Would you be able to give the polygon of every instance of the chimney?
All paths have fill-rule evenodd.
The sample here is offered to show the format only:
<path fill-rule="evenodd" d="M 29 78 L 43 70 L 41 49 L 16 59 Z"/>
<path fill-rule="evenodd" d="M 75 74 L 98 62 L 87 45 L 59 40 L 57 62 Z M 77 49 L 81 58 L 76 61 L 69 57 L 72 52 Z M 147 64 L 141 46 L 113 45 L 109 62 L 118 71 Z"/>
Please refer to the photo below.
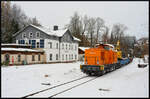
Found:
<path fill-rule="evenodd" d="M 58 30 L 58 26 L 56 25 L 54 25 L 54 31 Z"/>

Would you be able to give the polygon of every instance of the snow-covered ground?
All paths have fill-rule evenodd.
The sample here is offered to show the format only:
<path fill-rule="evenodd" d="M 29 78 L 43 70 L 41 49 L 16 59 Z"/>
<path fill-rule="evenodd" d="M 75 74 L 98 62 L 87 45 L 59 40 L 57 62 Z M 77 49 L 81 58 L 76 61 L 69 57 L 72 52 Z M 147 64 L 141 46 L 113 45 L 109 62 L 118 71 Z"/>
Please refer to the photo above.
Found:
<path fill-rule="evenodd" d="M 77 63 L 67 63 L 47 64 L 39 64 L 29 65 L 17 66 L 1 67 L 1 93 L 2 97 L 21 97 L 31 93 L 39 91 L 62 83 L 65 82 L 85 76 L 80 70 L 80 62 L 75 62 Z M 143 68 L 138 68 L 139 59 L 135 58 L 132 63 L 128 65 L 117 70 L 102 76 L 97 79 L 80 86 L 77 87 L 71 90 L 56 96 L 54 97 L 149 97 L 149 64 L 147 67 Z M 50 83 L 50 85 L 42 85 L 42 83 Z M 100 90 L 100 89 L 104 89 L 105 90 Z"/>

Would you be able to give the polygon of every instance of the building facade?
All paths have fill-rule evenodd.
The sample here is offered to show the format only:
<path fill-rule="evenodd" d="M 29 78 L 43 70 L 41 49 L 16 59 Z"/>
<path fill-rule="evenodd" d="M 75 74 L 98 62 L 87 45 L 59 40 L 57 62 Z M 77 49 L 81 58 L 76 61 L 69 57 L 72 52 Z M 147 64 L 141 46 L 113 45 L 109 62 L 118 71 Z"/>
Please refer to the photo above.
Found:
<path fill-rule="evenodd" d="M 77 61 L 78 59 L 78 44 L 80 40 L 71 35 L 70 31 L 68 29 L 62 30 L 58 30 L 58 26 L 54 26 L 54 30 L 50 30 L 43 27 L 39 27 L 32 25 L 30 25 L 17 32 L 14 36 L 15 40 L 17 44 L 27 44 L 31 45 L 32 48 L 35 49 L 41 50 L 45 52 L 46 61 L 47 63 L 52 62 L 68 62 Z"/>
<path fill-rule="evenodd" d="M 1 49 L 1 64 L 4 65 L 13 65 L 28 64 L 33 64 L 44 63 L 46 62 L 45 57 L 44 51 L 36 50 L 31 49 L 30 46 L 28 46 L 24 44 L 1 44 L 2 48 Z"/>

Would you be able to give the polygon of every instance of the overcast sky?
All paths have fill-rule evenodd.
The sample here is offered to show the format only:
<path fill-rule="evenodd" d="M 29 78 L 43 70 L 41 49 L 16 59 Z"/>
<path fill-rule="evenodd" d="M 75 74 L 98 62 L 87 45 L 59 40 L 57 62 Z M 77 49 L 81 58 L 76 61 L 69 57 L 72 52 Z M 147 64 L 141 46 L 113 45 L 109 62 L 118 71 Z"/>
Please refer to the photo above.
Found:
<path fill-rule="evenodd" d="M 148 29 L 149 25 L 149 8 L 148 10 L 149 5 L 148 2 L 144 1 L 134 2 L 129 1 L 119 2 L 115 1 L 109 2 L 111 1 L 103 2 L 105 1 L 84 2 L 70 1 L 72 2 L 64 1 L 63 2 L 57 1 L 58 2 L 50 1 L 52 2 L 44 1 L 38 1 L 40 2 L 34 1 L 31 2 L 27 1 L 23 1 L 17 2 L 19 1 L 15 1 L 11 2 L 14 3 L 20 6 L 22 10 L 23 10 L 28 17 L 36 17 L 44 27 L 48 27 L 52 29 L 54 24 L 59 26 L 59 28 L 63 28 L 64 26 L 65 25 L 69 23 L 70 18 L 74 13 L 76 11 L 82 16 L 86 15 L 92 17 L 100 17 L 104 19 L 106 23 L 109 27 L 113 27 L 111 26 L 116 23 L 120 23 L 124 24 L 128 27 L 127 34 L 136 36 L 137 39 L 141 37 L 145 37 L 145 36 L 149 37 Z"/>

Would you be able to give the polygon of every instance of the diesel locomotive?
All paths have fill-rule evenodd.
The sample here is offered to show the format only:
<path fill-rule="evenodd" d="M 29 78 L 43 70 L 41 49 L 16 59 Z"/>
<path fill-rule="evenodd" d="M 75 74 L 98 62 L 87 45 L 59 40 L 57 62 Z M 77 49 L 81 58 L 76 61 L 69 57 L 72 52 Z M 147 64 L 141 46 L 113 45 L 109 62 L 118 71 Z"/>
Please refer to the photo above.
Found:
<path fill-rule="evenodd" d="M 85 51 L 84 64 L 79 66 L 81 67 L 80 68 L 82 72 L 87 74 L 88 75 L 95 75 L 99 76 L 104 74 L 115 70 L 125 65 L 129 64 L 132 60 L 132 58 L 122 58 L 122 52 L 120 50 L 120 43 L 118 40 L 116 47 L 116 49 L 113 45 L 109 44 L 99 44 L 97 45 L 93 48 L 86 49 Z"/>

